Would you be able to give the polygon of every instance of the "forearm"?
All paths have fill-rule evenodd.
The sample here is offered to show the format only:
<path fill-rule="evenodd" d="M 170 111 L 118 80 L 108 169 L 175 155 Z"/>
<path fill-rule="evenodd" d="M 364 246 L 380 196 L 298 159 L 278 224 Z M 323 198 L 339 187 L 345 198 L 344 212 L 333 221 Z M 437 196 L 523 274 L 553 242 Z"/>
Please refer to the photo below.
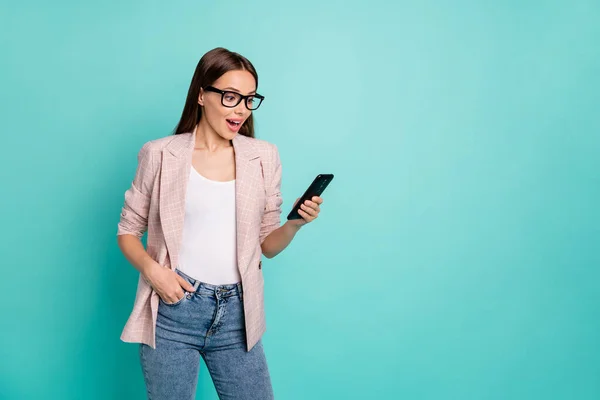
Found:
<path fill-rule="evenodd" d="M 286 223 L 269 234 L 263 242 L 261 246 L 263 254 L 268 258 L 273 258 L 287 247 L 300 229 L 300 226 L 294 225 L 288 222 Z"/>
<path fill-rule="evenodd" d="M 134 235 L 128 234 L 118 235 L 118 245 L 125 257 L 137 270 L 143 274 L 145 274 L 148 270 L 155 262 L 145 250 L 140 239 Z"/>

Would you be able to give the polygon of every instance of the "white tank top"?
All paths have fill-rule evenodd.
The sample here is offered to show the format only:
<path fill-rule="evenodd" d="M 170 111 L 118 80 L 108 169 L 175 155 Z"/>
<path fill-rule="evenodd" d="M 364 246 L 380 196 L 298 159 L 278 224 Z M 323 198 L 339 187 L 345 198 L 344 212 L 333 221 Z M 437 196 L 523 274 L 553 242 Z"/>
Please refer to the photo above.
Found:
<path fill-rule="evenodd" d="M 219 285 L 241 282 L 241 277 L 237 268 L 236 234 L 235 180 L 224 182 L 210 180 L 198 173 L 192 165 L 186 192 L 185 213 L 178 269 L 191 277 L 206 283 Z"/>

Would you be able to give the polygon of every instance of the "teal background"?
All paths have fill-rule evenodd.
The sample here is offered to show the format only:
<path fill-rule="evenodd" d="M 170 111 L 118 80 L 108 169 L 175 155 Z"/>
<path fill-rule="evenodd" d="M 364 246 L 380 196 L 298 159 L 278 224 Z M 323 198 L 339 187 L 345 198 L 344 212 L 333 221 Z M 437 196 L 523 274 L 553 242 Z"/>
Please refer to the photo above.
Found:
<path fill-rule="evenodd" d="M 283 164 L 284 217 L 316 173 L 335 173 L 318 220 L 302 230 L 291 245 L 275 259 L 265 261 L 267 332 L 263 337 L 277 399 L 600 399 L 600 211 L 600 46 L 600 5 L 597 1 L 493 2 L 462 1 L 385 2 L 173 1 L 42 2 L 34 0 L 0 6 L 1 145 L 2 211 L 0 301 L 0 399 L 144 399 L 145 393 L 135 345 L 120 343 L 119 336 L 133 303 L 138 275 L 117 249 L 115 234 L 124 192 L 134 176 L 137 152 L 146 141 L 168 135 L 178 121 L 195 65 L 203 53 L 219 45 L 244 54 L 255 64 L 266 101 L 256 114 L 258 137 L 278 144 Z M 217 399 L 212 383 L 202 364 L 197 398 Z"/>

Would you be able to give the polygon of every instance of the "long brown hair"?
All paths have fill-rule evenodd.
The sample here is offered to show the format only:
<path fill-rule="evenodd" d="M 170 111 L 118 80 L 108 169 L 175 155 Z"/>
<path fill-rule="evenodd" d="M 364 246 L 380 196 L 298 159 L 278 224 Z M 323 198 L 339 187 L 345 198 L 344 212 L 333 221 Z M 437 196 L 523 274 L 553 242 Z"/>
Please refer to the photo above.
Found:
<path fill-rule="evenodd" d="M 248 59 L 237 53 L 233 52 L 221 47 L 217 47 L 204 54 L 197 64 L 188 92 L 186 101 L 181 118 L 174 131 L 175 135 L 192 131 L 201 118 L 202 114 L 201 106 L 198 104 L 198 100 L 200 89 L 213 84 L 220 77 L 228 71 L 237 70 L 245 70 L 249 72 L 254 76 L 258 91 L 258 75 L 253 65 Z M 250 137 L 254 137 L 254 131 L 253 116 L 252 113 L 239 130 L 239 134 Z"/>

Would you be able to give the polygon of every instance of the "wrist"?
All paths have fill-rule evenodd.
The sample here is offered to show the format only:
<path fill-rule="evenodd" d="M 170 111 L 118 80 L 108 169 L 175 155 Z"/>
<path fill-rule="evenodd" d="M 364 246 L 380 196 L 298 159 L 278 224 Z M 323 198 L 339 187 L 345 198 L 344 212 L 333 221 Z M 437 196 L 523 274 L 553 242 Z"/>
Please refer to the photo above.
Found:
<path fill-rule="evenodd" d="M 288 231 L 294 234 L 296 233 L 301 229 L 302 225 L 291 223 L 293 222 L 287 221 L 284 225 Z"/>
<path fill-rule="evenodd" d="M 150 257 L 150 259 L 143 263 L 140 267 L 140 271 L 145 277 L 149 276 L 158 264 L 152 259 Z"/>

